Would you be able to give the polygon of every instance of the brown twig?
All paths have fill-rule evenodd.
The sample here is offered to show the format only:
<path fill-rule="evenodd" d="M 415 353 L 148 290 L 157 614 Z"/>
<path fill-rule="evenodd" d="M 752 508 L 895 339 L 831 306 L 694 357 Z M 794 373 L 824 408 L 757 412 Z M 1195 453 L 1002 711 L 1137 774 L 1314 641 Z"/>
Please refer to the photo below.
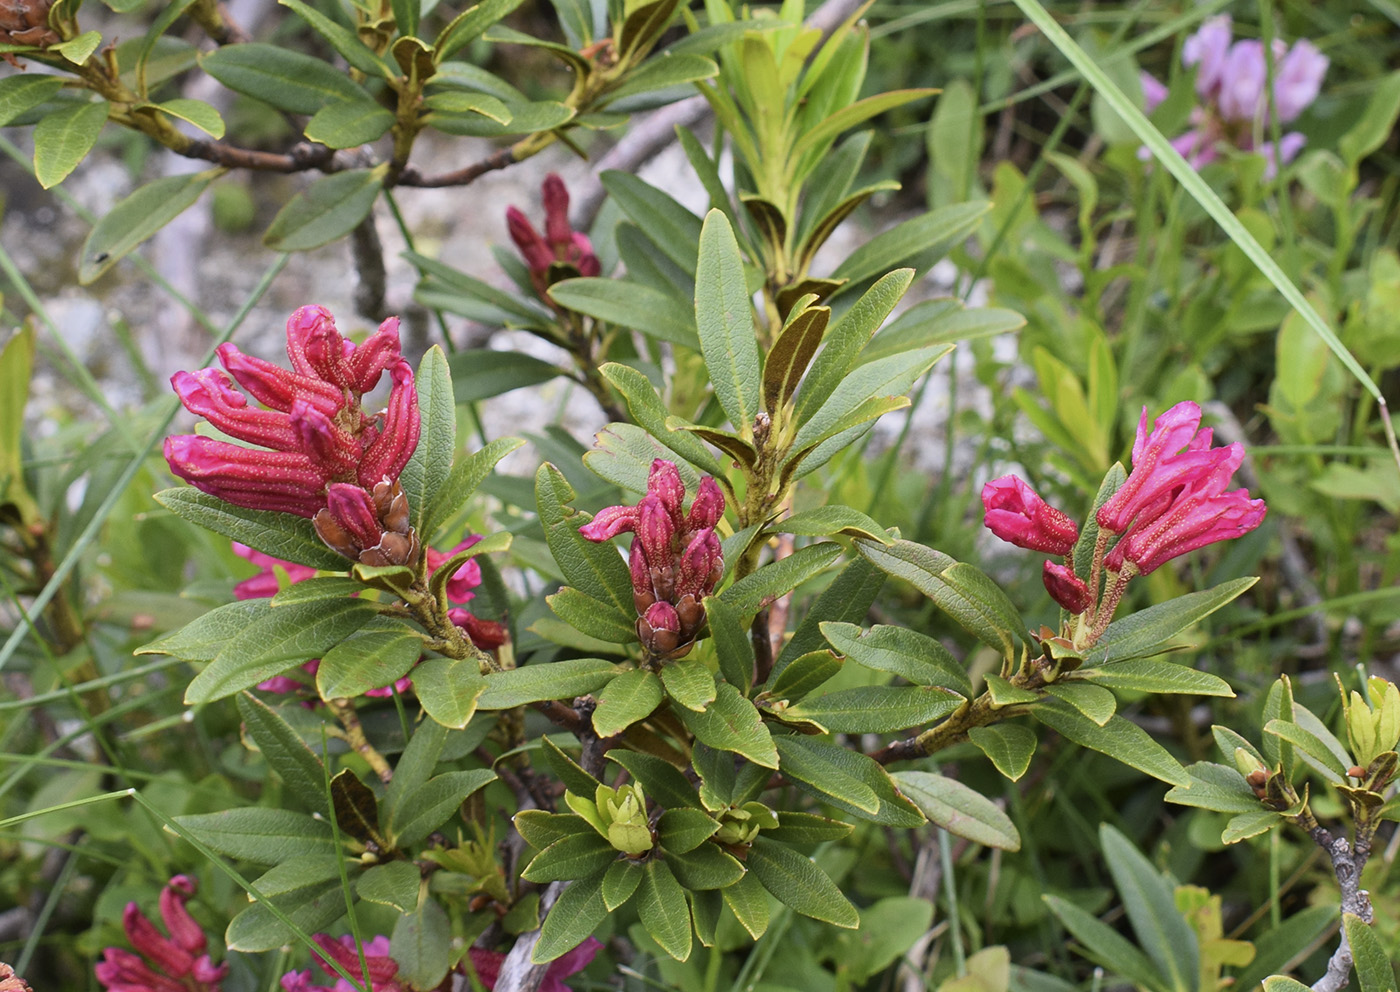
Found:
<path fill-rule="evenodd" d="M 468 185 L 487 173 L 505 168 L 517 161 L 514 145 L 497 150 L 484 159 L 457 170 L 433 176 L 424 176 L 417 169 L 410 167 L 404 169 L 398 177 L 397 185 L 419 188 L 435 188 Z"/>
<path fill-rule="evenodd" d="M 1373 924 L 1374 916 L 1368 892 L 1360 887 L 1360 878 L 1370 851 L 1370 843 L 1364 828 L 1358 823 L 1358 842 L 1354 848 L 1344 837 L 1335 837 L 1306 810 L 1295 821 L 1329 857 L 1341 891 L 1340 913 L 1358 916 L 1367 925 Z M 1329 960 L 1327 969 L 1323 976 L 1311 986 L 1314 992 L 1339 992 L 1348 985 L 1353 965 L 1353 957 L 1346 931 L 1342 926 L 1338 947 Z"/>
<path fill-rule="evenodd" d="M 365 734 L 352 700 L 342 698 L 329 700 L 325 703 L 341 725 L 347 742 L 366 762 L 375 772 L 382 782 L 387 783 L 392 780 L 394 771 L 382 754 L 370 744 Z"/>

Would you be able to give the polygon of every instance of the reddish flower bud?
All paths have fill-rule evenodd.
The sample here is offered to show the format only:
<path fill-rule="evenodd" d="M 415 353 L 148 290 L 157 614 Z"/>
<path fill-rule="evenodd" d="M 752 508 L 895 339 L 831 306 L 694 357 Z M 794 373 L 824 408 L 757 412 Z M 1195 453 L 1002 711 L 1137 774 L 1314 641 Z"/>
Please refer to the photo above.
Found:
<path fill-rule="evenodd" d="M 677 596 L 692 595 L 698 600 L 709 594 L 722 573 L 722 550 L 720 540 L 711 527 L 696 533 L 682 554 L 680 560 L 675 588 Z"/>
<path fill-rule="evenodd" d="M 548 242 L 556 246 L 569 242 L 574 235 L 568 218 L 569 194 L 561 178 L 556 173 L 548 173 L 542 184 L 542 200 L 545 211 L 545 237 Z"/>
<path fill-rule="evenodd" d="M 635 608 L 640 615 L 657 600 L 651 577 L 651 569 L 640 541 L 634 537 L 629 550 L 628 563 L 633 588 Z"/>
<path fill-rule="evenodd" d="M 725 499 L 718 485 L 712 477 L 706 475 L 700 481 L 695 498 L 691 506 L 686 523 L 691 531 L 716 527 L 724 512 Z"/>
<path fill-rule="evenodd" d="M 676 465 L 670 461 L 656 458 L 651 466 L 648 478 L 647 489 L 648 495 L 656 496 L 667 511 L 678 529 L 682 524 L 682 506 L 685 494 L 685 489 Z"/>
<path fill-rule="evenodd" d="M 195 892 L 195 882 L 187 876 L 177 875 L 172 878 L 160 895 L 160 913 L 170 936 L 163 935 L 132 901 L 123 911 L 123 926 L 129 940 L 144 958 L 120 948 L 110 947 L 104 950 L 104 960 L 95 966 L 95 977 L 111 992 L 219 992 L 219 983 L 228 973 L 227 965 L 215 966 L 207 955 L 202 954 L 207 942 L 204 932 L 187 912 L 185 902 Z"/>
<path fill-rule="evenodd" d="M 982 500 L 985 510 L 985 526 L 1001 539 L 1020 547 L 1058 555 L 1068 554 L 1078 538 L 1077 526 L 1067 515 L 1045 503 L 1037 493 L 1021 479 L 1009 475 L 989 482 L 982 489 Z"/>
<path fill-rule="evenodd" d="M 187 875 L 175 875 L 160 894 L 159 903 L 162 919 L 172 940 L 186 950 L 195 955 L 202 953 L 208 944 L 202 928 L 192 919 L 185 906 L 186 901 L 196 892 L 196 885 Z"/>
<path fill-rule="evenodd" d="M 676 525 L 659 496 L 647 495 L 638 505 L 639 517 L 636 533 L 652 569 L 663 568 L 673 568 L 675 563 L 675 551 L 672 543 L 676 535 Z"/>
<path fill-rule="evenodd" d="M 1072 614 L 1078 615 L 1086 611 L 1092 603 L 1092 596 L 1085 582 L 1080 579 L 1069 567 L 1046 560 L 1043 564 L 1043 580 L 1045 587 L 1053 599 L 1061 606 Z"/>
<path fill-rule="evenodd" d="M 486 651 L 494 650 L 504 645 L 509 638 L 508 629 L 500 622 L 476 617 L 465 609 L 455 608 L 448 611 L 449 620 L 464 631 L 475 646 Z"/>
<path fill-rule="evenodd" d="M 508 207 L 506 217 L 509 234 L 526 262 L 535 290 L 545 302 L 558 311 L 562 309 L 548 297 L 547 290 L 551 281 L 550 270 L 557 262 L 574 267 L 582 276 L 598 276 L 602 269 L 587 237 L 572 230 L 568 217 L 569 194 L 561 178 L 552 172 L 545 178 L 542 188 L 542 198 L 545 210 L 545 232 L 543 238 L 516 207 Z"/>
<path fill-rule="evenodd" d="M 382 433 L 369 444 L 360 465 L 358 476 L 361 486 L 370 487 L 382 479 L 397 479 L 416 448 L 420 437 L 421 423 L 416 390 L 411 369 L 406 361 L 400 359 L 390 370 L 393 384 L 384 418 Z"/>
<path fill-rule="evenodd" d="M 643 645 L 655 654 L 665 655 L 677 649 L 680 644 L 681 623 L 675 607 L 665 601 L 658 601 L 648 608 L 644 615 L 638 618 L 636 626 L 638 635 Z"/>
<path fill-rule="evenodd" d="M 638 507 L 614 506 L 601 509 L 590 523 L 580 527 L 578 532 L 588 540 L 595 542 L 603 542 L 624 532 L 635 531 L 639 515 Z"/>
<path fill-rule="evenodd" d="M 365 342 L 355 348 L 349 359 L 349 365 L 351 388 L 358 393 L 368 392 L 376 386 L 383 372 L 394 368 L 402 359 L 398 317 L 388 317 Z"/>
<path fill-rule="evenodd" d="M 547 271 L 553 260 L 553 255 L 545 241 L 538 233 L 521 211 L 514 207 L 508 207 L 507 212 L 507 225 L 510 236 L 521 253 L 532 274 L 541 274 Z"/>

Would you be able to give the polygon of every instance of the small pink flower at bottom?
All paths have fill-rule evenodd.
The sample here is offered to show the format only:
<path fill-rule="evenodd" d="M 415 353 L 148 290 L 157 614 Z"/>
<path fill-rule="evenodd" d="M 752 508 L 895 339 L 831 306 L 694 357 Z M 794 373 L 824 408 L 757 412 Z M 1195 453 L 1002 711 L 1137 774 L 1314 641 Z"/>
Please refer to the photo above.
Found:
<path fill-rule="evenodd" d="M 203 930 L 188 913 L 185 904 L 196 890 L 195 880 L 179 874 L 170 879 L 160 896 L 159 908 L 168 936 L 164 935 L 140 910 L 135 902 L 128 903 L 123 913 L 123 926 L 132 945 L 140 955 L 112 946 L 103 951 L 103 960 L 94 967 L 96 978 L 110 992 L 220 992 L 222 979 L 228 974 L 228 964 L 215 966 L 206 953 L 207 940 Z"/>
<path fill-rule="evenodd" d="M 397 982 L 398 963 L 389 955 L 389 941 L 387 937 L 377 936 L 363 945 L 365 968 L 361 969 L 359 957 L 353 936 L 345 935 L 337 940 L 324 934 L 316 934 L 311 937 L 320 949 L 320 953 L 313 952 L 313 959 L 321 970 L 336 981 L 329 987 L 313 983 L 311 970 L 289 972 L 280 980 L 284 992 L 354 992 L 355 987 L 340 977 L 326 961 L 327 957 L 331 958 L 347 972 L 362 982 L 366 970 L 370 980 L 369 992 L 406 992 L 405 987 Z"/>
<path fill-rule="evenodd" d="M 551 962 L 542 982 L 537 992 L 570 992 L 564 979 L 583 970 L 591 963 L 602 944 L 590 936 L 579 945 Z M 496 951 L 473 947 L 469 952 L 471 966 L 486 989 L 494 990 L 506 955 Z"/>

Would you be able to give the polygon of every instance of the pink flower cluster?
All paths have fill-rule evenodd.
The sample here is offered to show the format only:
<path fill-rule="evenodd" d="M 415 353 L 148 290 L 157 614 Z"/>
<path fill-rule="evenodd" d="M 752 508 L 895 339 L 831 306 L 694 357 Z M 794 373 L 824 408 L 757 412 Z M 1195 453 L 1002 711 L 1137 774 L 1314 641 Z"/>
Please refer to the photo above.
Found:
<path fill-rule="evenodd" d="M 1282 135 L 1278 149 L 1258 138 L 1275 113 L 1280 124 L 1292 123 L 1317 97 L 1330 61 L 1310 42 L 1302 38 L 1289 47 L 1280 38 L 1273 41 L 1274 85 L 1270 101 L 1267 82 L 1268 74 L 1263 42 L 1254 39 L 1232 42 L 1232 22 L 1228 14 L 1209 19 L 1183 45 L 1182 60 L 1185 67 L 1197 66 L 1195 89 L 1202 103 L 1191 111 L 1191 129 L 1172 141 L 1173 147 L 1196 169 L 1219 159 L 1222 146 L 1229 145 L 1244 151 L 1256 151 L 1267 158 L 1269 176 L 1299 153 L 1307 139 L 1295 131 Z M 1141 80 L 1149 114 L 1166 98 L 1167 88 L 1159 81 L 1144 72 Z"/>
<path fill-rule="evenodd" d="M 597 952 L 603 945 L 591 935 L 579 945 L 551 962 L 537 992 L 570 992 L 563 979 L 584 969 L 592 962 Z M 488 989 L 494 989 L 506 957 L 504 953 L 487 949 L 472 947 L 469 951 L 471 965 L 483 985 Z"/>
<path fill-rule="evenodd" d="M 204 931 L 188 912 L 185 903 L 196 893 L 196 882 L 183 874 L 171 878 L 160 894 L 159 908 L 168 936 L 162 934 L 133 901 L 123 911 L 123 926 L 131 944 L 140 954 L 114 947 L 105 948 L 102 961 L 95 966 L 96 979 L 110 992 L 220 992 L 221 982 L 229 973 L 227 963 L 215 966 L 206 952 L 207 941 Z"/>
<path fill-rule="evenodd" d="M 1064 563 L 1045 561 L 1042 580 L 1053 598 L 1069 612 L 1079 616 L 1099 604 L 1098 580 L 1101 567 L 1109 572 L 1110 584 L 1097 615 L 1100 627 L 1107 624 L 1129 578 L 1150 573 L 1169 560 L 1212 543 L 1239 537 L 1258 527 L 1267 512 L 1262 499 L 1249 499 L 1246 489 L 1226 491 L 1228 482 L 1243 460 L 1244 451 L 1239 443 L 1213 449 L 1211 429 L 1200 429 L 1201 408 L 1190 401 L 1177 404 L 1157 418 L 1149 433 L 1144 407 L 1132 452 L 1132 470 L 1120 488 L 1100 508 L 1095 516 L 1100 532 L 1089 577 L 1076 574 L 1070 556 L 1078 539 L 1078 528 L 1064 513 L 1046 504 L 1025 482 L 1013 476 L 992 480 L 982 490 L 986 526 L 998 537 L 1018 546 L 1066 558 Z"/>
<path fill-rule="evenodd" d="M 287 323 L 287 346 L 291 370 L 242 354 L 233 344 L 220 345 L 217 355 L 227 373 L 215 368 L 176 373 L 171 382 L 185 407 L 242 444 L 195 435 L 175 435 L 165 441 L 165 456 L 173 473 L 202 491 L 241 507 L 285 512 L 312 519 L 323 541 L 346 557 L 372 565 L 416 564 L 421 547 L 408 522 L 408 504 L 396 480 L 417 446 L 421 421 L 411 367 L 401 356 L 397 318 L 390 318 L 359 347 L 341 337 L 328 310 L 316 305 L 297 309 Z M 386 370 L 393 381 L 386 411 L 370 416 L 361 407 L 361 396 L 375 387 Z M 268 409 L 253 408 L 232 383 L 236 382 Z"/>
<path fill-rule="evenodd" d="M 598 276 L 602 269 L 587 236 L 572 229 L 568 216 L 569 194 L 561 178 L 550 172 L 542 183 L 542 197 L 545 210 L 545 232 L 543 238 L 520 210 L 512 206 L 507 209 L 506 217 L 509 234 L 526 262 L 534 286 L 541 298 L 548 302 L 547 289 L 553 282 L 571 275 L 561 272 L 551 278 L 550 270 L 552 266 L 571 267 L 579 276 Z"/>
<path fill-rule="evenodd" d="M 636 625 L 639 638 L 648 651 L 663 657 L 679 657 L 688 650 L 704 621 L 703 598 L 712 591 L 724 572 L 720 540 L 714 530 L 725 509 L 725 498 L 712 477 L 702 478 L 688 514 L 682 511 L 686 492 L 675 463 L 657 458 L 650 468 L 647 493 L 636 506 L 614 506 L 603 509 L 579 532 L 589 541 L 604 542 L 623 532 L 635 533 L 628 556 L 638 619 Z"/>

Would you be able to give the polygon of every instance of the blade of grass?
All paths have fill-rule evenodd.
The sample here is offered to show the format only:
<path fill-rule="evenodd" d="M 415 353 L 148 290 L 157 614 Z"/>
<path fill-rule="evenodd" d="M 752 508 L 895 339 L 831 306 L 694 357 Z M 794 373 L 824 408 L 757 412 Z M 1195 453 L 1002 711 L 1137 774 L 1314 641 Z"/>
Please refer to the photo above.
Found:
<path fill-rule="evenodd" d="M 1376 384 L 1280 266 L 1162 134 L 1071 37 L 1038 0 L 1014 0 L 1017 5 L 1084 77 L 1111 108 L 1123 119 L 1161 165 L 1180 183 L 1241 251 L 1271 283 L 1379 406 L 1382 427 L 1399 472 L 1400 468 L 1400 447 L 1385 398 Z"/>
<path fill-rule="evenodd" d="M 18 974 L 22 975 L 28 972 L 30 962 L 45 933 L 48 922 L 66 889 L 80 856 L 79 851 L 73 851 L 66 859 L 47 896 L 41 909 L 34 922 L 30 933 L 14 966 Z"/>
<path fill-rule="evenodd" d="M 179 408 L 178 400 L 171 396 L 166 411 L 157 428 L 133 458 L 91 520 L 74 542 L 73 546 L 28 608 L 33 613 L 41 613 L 59 589 L 79 560 L 82 553 L 104 526 L 107 518 L 124 495 L 126 488 L 143 466 L 147 457 L 165 433 Z M 287 263 L 289 255 L 281 254 L 274 260 L 242 306 L 215 342 L 215 346 L 228 340 L 267 290 L 277 275 Z M 32 627 L 27 624 L 19 624 L 0 648 L 0 671 L 4 668 Z M 214 352 L 211 346 L 201 364 L 211 362 Z"/>

